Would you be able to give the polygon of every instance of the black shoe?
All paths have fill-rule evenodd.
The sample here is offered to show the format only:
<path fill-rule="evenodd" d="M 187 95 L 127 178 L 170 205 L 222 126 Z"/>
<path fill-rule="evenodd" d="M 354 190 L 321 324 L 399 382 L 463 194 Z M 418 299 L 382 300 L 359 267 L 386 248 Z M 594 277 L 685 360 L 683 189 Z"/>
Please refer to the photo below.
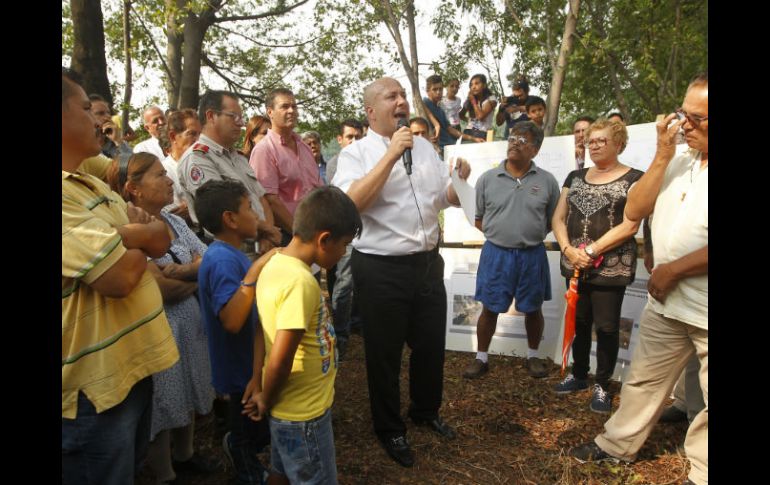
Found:
<path fill-rule="evenodd" d="M 592 441 L 570 449 L 568 454 L 576 459 L 579 463 L 609 461 L 615 463 L 619 463 L 619 459 L 608 454 Z"/>
<path fill-rule="evenodd" d="M 683 422 L 689 420 L 686 412 L 681 410 L 674 405 L 670 405 L 662 412 L 659 418 L 659 422 L 666 423 L 670 423 Z"/>
<path fill-rule="evenodd" d="M 453 439 L 456 437 L 456 433 L 452 427 L 442 420 L 441 416 L 437 416 L 437 417 L 431 420 L 423 420 L 412 418 L 412 420 L 416 425 L 429 427 L 433 431 L 438 434 L 447 439 Z"/>
<path fill-rule="evenodd" d="M 186 472 L 199 475 L 207 475 L 219 471 L 221 463 L 219 461 L 207 458 L 202 456 L 195 452 L 190 459 L 183 461 L 173 461 L 172 463 L 173 467 L 176 472 Z"/>
<path fill-rule="evenodd" d="M 398 435 L 388 438 L 380 438 L 380 441 L 390 457 L 403 467 L 412 467 L 414 464 L 414 454 L 409 445 L 409 444 L 404 435 Z"/>

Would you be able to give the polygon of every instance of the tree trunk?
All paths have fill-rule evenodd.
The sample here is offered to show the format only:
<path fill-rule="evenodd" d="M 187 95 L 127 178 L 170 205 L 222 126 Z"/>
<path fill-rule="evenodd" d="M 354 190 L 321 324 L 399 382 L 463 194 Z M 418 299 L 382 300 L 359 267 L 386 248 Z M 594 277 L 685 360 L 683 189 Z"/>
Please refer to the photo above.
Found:
<path fill-rule="evenodd" d="M 105 54 L 105 42 L 102 11 L 100 0 L 71 0 L 71 8 L 74 43 L 71 67 L 83 77 L 83 87 L 87 94 L 95 93 L 104 97 L 111 106 L 113 100 L 108 78 Z"/>
<path fill-rule="evenodd" d="M 419 68 L 415 22 L 415 17 L 414 4 L 413 0 L 409 0 L 406 9 L 407 15 L 406 17 L 408 28 L 410 47 L 411 72 L 407 73 L 411 86 L 414 109 L 418 116 L 428 119 L 427 114 L 427 110 L 422 100 L 419 87 Z"/>
<path fill-rule="evenodd" d="M 627 125 L 631 123 L 630 110 L 618 78 L 617 72 L 612 62 L 608 62 L 608 68 L 611 82 L 618 107 Z"/>
<path fill-rule="evenodd" d="M 408 26 L 410 46 L 410 56 L 408 57 L 404 46 L 399 27 L 399 18 L 395 15 L 389 0 L 382 0 L 382 4 L 386 11 L 386 15 L 383 19 L 396 44 L 400 58 L 411 87 L 412 97 L 412 107 L 418 116 L 426 118 L 426 109 L 421 99 L 419 88 L 418 62 L 416 42 L 416 32 L 414 20 L 414 7 L 413 0 L 409 0 L 406 7 L 406 18 Z"/>
<path fill-rule="evenodd" d="M 166 0 L 166 8 L 167 62 L 169 70 L 165 82 L 169 107 L 179 108 L 180 91 L 179 87 L 181 82 L 182 74 L 182 58 L 183 36 L 178 21 L 179 13 L 184 7 L 184 0 Z"/>
<path fill-rule="evenodd" d="M 560 98 L 566 71 L 567 63 L 574 44 L 574 36 L 576 29 L 580 0 L 569 0 L 569 9 L 565 23 L 565 27 L 556 67 L 554 71 L 547 101 L 547 106 L 544 131 L 546 136 L 552 135 L 558 119 L 558 111 L 560 103 Z"/>
<path fill-rule="evenodd" d="M 183 51 L 184 61 L 180 85 L 178 105 L 178 109 L 191 108 L 196 109 L 199 99 L 200 68 L 201 64 L 202 43 L 208 25 L 203 23 L 201 19 L 196 18 L 194 14 L 189 13 L 184 26 L 184 34 Z"/>
<path fill-rule="evenodd" d="M 207 30 L 214 23 L 216 11 L 221 7 L 222 0 L 209 0 L 206 9 L 196 16 L 187 5 L 187 14 L 183 32 L 183 62 L 179 93 L 178 109 L 190 108 L 197 109 L 199 98 L 200 70 L 202 61 L 203 41 Z"/>
<path fill-rule="evenodd" d="M 123 105 L 121 110 L 122 118 L 122 126 L 124 130 L 128 130 L 129 124 L 129 111 L 132 94 L 132 64 L 131 53 L 130 20 L 131 0 L 124 0 L 123 4 L 123 8 L 124 53 L 125 75 L 125 86 L 123 100 Z"/>

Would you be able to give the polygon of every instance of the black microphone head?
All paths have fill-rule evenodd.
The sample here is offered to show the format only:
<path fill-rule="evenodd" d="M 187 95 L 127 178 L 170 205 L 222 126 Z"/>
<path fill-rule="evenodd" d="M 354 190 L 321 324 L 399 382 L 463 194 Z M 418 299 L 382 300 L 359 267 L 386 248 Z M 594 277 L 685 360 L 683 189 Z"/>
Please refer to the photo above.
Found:
<path fill-rule="evenodd" d="M 398 119 L 397 128 L 405 127 L 409 127 L 409 123 L 406 117 L 401 117 L 399 118 Z"/>

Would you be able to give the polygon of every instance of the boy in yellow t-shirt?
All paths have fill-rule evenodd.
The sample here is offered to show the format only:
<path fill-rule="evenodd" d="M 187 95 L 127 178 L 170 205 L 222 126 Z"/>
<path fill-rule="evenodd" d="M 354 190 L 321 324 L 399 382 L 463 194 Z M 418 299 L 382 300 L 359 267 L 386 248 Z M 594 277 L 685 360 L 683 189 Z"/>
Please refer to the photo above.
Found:
<path fill-rule="evenodd" d="M 309 267 L 314 263 L 326 269 L 333 267 L 345 253 L 347 245 L 360 233 L 363 224 L 353 201 L 337 187 L 325 186 L 315 190 L 305 197 L 294 214 L 293 237 L 289 245 L 266 264 L 257 282 L 256 295 L 258 310 L 264 333 L 266 350 L 262 391 L 254 395 L 246 406 L 254 419 L 260 419 L 268 413 L 271 433 L 271 471 L 293 484 L 337 484 L 333 434 L 330 410 L 333 400 L 337 361 L 336 340 L 329 313 L 319 286 Z"/>

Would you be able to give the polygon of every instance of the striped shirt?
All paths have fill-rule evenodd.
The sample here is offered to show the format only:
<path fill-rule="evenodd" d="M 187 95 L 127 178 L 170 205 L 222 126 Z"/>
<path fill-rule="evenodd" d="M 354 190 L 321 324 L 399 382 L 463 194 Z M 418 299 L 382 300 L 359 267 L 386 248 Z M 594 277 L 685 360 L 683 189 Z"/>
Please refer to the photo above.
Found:
<path fill-rule="evenodd" d="M 147 270 L 134 290 L 126 298 L 110 298 L 97 293 L 90 285 L 120 260 L 126 252 L 116 228 L 128 223 L 126 203 L 104 183 L 91 175 L 62 171 L 62 418 L 76 418 L 78 392 L 82 391 L 99 412 L 109 409 L 123 401 L 136 382 L 152 374 L 170 367 L 178 360 L 179 354 L 164 312 L 160 291 L 152 275 Z"/>

